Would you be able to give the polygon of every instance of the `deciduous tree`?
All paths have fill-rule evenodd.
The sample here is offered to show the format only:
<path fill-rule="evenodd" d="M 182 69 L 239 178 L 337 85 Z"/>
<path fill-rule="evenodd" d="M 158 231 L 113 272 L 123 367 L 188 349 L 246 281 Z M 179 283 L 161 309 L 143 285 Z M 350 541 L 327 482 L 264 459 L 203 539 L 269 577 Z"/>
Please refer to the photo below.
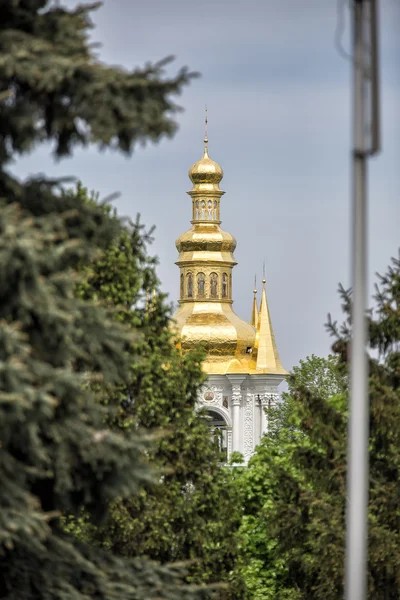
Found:
<path fill-rule="evenodd" d="M 348 349 L 351 332 L 351 293 L 341 288 L 341 292 L 346 320 L 341 328 L 329 321 L 329 328 L 336 338 L 333 349 L 339 361 L 334 368 L 334 387 L 324 378 L 315 387 L 307 385 L 309 378 L 302 364 L 290 379 L 289 408 L 281 428 L 276 428 L 274 436 L 264 438 L 248 468 L 239 478 L 240 491 L 244 496 L 244 515 L 241 529 L 243 568 L 249 598 L 264 600 L 277 597 L 293 600 L 334 600 L 343 597 L 346 479 L 347 395 L 339 389 L 348 372 Z M 370 344 L 369 353 L 370 376 L 369 385 L 370 415 L 370 477 L 368 574 L 369 596 L 375 600 L 396 600 L 400 595 L 399 557 L 400 553 L 400 390 L 400 259 L 394 259 L 385 276 L 381 277 L 374 310 L 369 313 Z"/>

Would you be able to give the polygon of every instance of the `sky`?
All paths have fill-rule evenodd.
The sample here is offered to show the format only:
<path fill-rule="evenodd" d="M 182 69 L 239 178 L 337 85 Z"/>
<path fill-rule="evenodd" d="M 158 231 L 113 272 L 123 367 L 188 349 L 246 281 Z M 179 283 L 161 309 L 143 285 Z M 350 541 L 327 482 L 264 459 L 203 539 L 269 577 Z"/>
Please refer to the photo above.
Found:
<path fill-rule="evenodd" d="M 169 71 L 176 72 L 184 65 L 201 74 L 176 100 L 185 110 L 177 116 L 179 129 L 174 138 L 138 149 L 130 158 L 93 148 L 75 152 L 73 157 L 55 164 L 46 146 L 17 161 L 12 170 L 21 177 L 44 172 L 47 176 L 75 176 L 103 198 L 115 192 L 121 193 L 115 204 L 120 214 L 135 218 L 138 212 L 147 227 L 155 225 L 155 240 L 149 251 L 159 257 L 158 273 L 163 289 L 175 304 L 180 290 L 175 239 L 190 227 L 191 201 L 186 192 L 191 188 L 187 170 L 203 155 L 204 107 L 208 107 L 209 156 L 225 169 L 221 188 L 226 192 L 221 201 L 222 227 L 237 238 L 235 257 L 238 263 L 233 273 L 234 311 L 244 319 L 250 320 L 255 273 L 260 284 L 265 260 L 268 300 L 281 362 L 289 370 L 308 355 L 328 355 L 332 341 L 324 327 L 328 313 L 341 321 L 338 283 L 350 287 L 351 201 L 351 64 L 336 47 L 334 34 L 342 31 L 342 48 L 350 53 L 350 1 L 334 0 L 156 0 L 106 0 L 94 16 L 93 39 L 101 44 L 98 54 L 103 62 L 131 69 L 173 54 L 176 58 Z M 380 0 L 380 67 L 382 106 L 382 153 L 370 160 L 368 168 L 369 224 L 369 289 L 372 296 L 376 272 L 383 273 L 400 246 L 400 0 Z M 70 0 L 60 3 L 72 8 L 76 3 Z"/>

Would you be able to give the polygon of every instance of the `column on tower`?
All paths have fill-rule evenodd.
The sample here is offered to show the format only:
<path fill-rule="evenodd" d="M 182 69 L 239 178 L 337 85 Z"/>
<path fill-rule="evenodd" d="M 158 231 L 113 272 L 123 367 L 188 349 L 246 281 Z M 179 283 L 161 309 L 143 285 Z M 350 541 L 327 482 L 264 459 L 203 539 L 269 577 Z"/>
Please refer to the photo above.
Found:
<path fill-rule="evenodd" d="M 268 433 L 268 416 L 266 410 L 268 407 L 269 409 L 271 405 L 270 402 L 270 394 L 263 394 L 260 398 L 261 421 L 261 438 L 264 434 Z"/>
<path fill-rule="evenodd" d="M 243 375 L 232 374 L 227 376 L 232 388 L 231 402 L 232 408 L 232 451 L 243 452 L 243 428 L 242 419 L 243 401 L 242 384 L 246 376 Z"/>

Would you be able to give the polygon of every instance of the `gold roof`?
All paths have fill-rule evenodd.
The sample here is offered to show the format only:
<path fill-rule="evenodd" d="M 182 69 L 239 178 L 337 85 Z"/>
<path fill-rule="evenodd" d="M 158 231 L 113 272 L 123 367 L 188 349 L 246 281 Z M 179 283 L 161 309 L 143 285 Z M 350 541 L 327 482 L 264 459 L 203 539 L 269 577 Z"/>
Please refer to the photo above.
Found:
<path fill-rule="evenodd" d="M 204 139 L 204 152 L 203 157 L 192 166 L 189 170 L 189 177 L 195 187 L 200 187 L 200 189 L 217 189 L 223 177 L 223 171 L 221 166 L 210 158 L 208 154 L 208 139 L 206 135 Z"/>
<path fill-rule="evenodd" d="M 195 163 L 189 170 L 189 176 L 191 180 L 195 185 L 204 184 L 219 184 L 223 177 L 223 171 L 219 164 L 209 158 L 207 147 L 206 145 L 202 159 Z"/>
<path fill-rule="evenodd" d="M 270 373 L 287 374 L 280 361 L 278 350 L 276 344 L 269 310 L 266 296 L 265 279 L 262 280 L 262 297 L 259 311 L 255 347 L 256 345 L 257 357 L 256 370 L 265 370 Z"/>
<path fill-rule="evenodd" d="M 224 192 L 218 187 L 224 175 L 221 166 L 208 156 L 208 140 L 206 134 L 203 157 L 190 168 L 189 175 L 194 187 L 188 192 L 192 199 L 192 227 L 177 239 L 176 244 L 179 254 L 178 262 L 181 285 L 179 307 L 174 316 L 175 330 L 182 350 L 189 350 L 200 345 L 205 348 L 207 355 L 202 367 L 207 374 L 227 374 L 231 373 L 252 374 L 287 374 L 280 363 L 274 338 L 264 288 L 259 314 L 257 308 L 256 291 L 254 297 L 252 323 L 248 323 L 236 315 L 232 308 L 232 269 L 237 264 L 233 255 L 236 245 L 235 237 L 220 228 L 220 200 Z"/>
<path fill-rule="evenodd" d="M 231 234 L 222 230 L 217 223 L 211 223 L 194 224 L 192 228 L 183 234 L 177 239 L 176 244 L 177 249 L 180 254 L 180 260 L 195 260 L 200 258 L 205 253 L 213 252 L 213 258 L 214 260 L 231 262 L 232 265 L 236 263 L 233 258 L 232 254 L 236 247 L 236 240 Z M 209 257 L 208 253 L 205 258 Z"/>
<path fill-rule="evenodd" d="M 188 303 L 182 303 L 174 317 L 178 327 L 182 348 L 188 350 L 200 345 L 207 351 L 207 361 L 215 364 L 228 362 L 235 358 L 247 358 L 249 350 L 253 348 L 255 339 L 255 331 L 253 327 L 238 317 L 234 312 L 230 303 L 216 302 L 192 302 Z"/>

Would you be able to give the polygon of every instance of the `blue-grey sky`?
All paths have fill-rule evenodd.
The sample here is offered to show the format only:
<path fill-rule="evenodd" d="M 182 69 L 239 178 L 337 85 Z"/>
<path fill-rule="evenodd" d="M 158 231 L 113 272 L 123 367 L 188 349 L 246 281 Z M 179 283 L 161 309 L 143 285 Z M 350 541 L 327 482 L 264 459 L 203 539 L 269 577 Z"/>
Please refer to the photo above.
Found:
<path fill-rule="evenodd" d="M 235 256 L 239 264 L 233 273 L 234 310 L 246 320 L 250 318 L 254 273 L 261 279 L 263 260 L 266 264 L 267 292 L 278 347 L 284 367 L 290 369 L 308 354 L 327 355 L 332 341 L 323 328 L 328 311 L 340 319 L 340 305 L 337 294 L 338 281 L 350 286 L 350 223 L 351 65 L 336 50 L 333 37 L 340 18 L 344 19 L 343 47 L 350 51 L 350 1 L 334 0 L 168 0 L 107 0 L 94 16 L 94 39 L 102 44 L 98 54 L 104 62 L 131 68 L 175 54 L 174 70 L 185 64 L 203 76 L 193 81 L 178 100 L 186 111 L 178 116 L 179 130 L 174 138 L 139 150 L 130 158 L 93 149 L 76 152 L 73 158 L 55 164 L 45 148 L 17 162 L 14 169 L 20 176 L 44 171 L 48 175 L 74 175 L 103 197 L 118 190 L 122 196 L 115 202 L 121 215 L 134 216 L 139 212 L 147 226 L 156 225 L 153 253 L 159 255 L 159 275 L 164 289 L 176 303 L 179 287 L 175 239 L 190 226 L 191 202 L 185 192 L 190 188 L 187 169 L 201 157 L 204 128 L 204 105 L 208 106 L 210 156 L 221 164 L 225 173 L 221 186 L 226 192 L 221 204 L 222 227 L 236 236 L 238 244 Z M 380 20 L 383 153 L 371 161 L 369 169 L 369 268 L 371 293 L 376 271 L 383 272 L 400 245 L 400 0 L 382 0 Z"/>

